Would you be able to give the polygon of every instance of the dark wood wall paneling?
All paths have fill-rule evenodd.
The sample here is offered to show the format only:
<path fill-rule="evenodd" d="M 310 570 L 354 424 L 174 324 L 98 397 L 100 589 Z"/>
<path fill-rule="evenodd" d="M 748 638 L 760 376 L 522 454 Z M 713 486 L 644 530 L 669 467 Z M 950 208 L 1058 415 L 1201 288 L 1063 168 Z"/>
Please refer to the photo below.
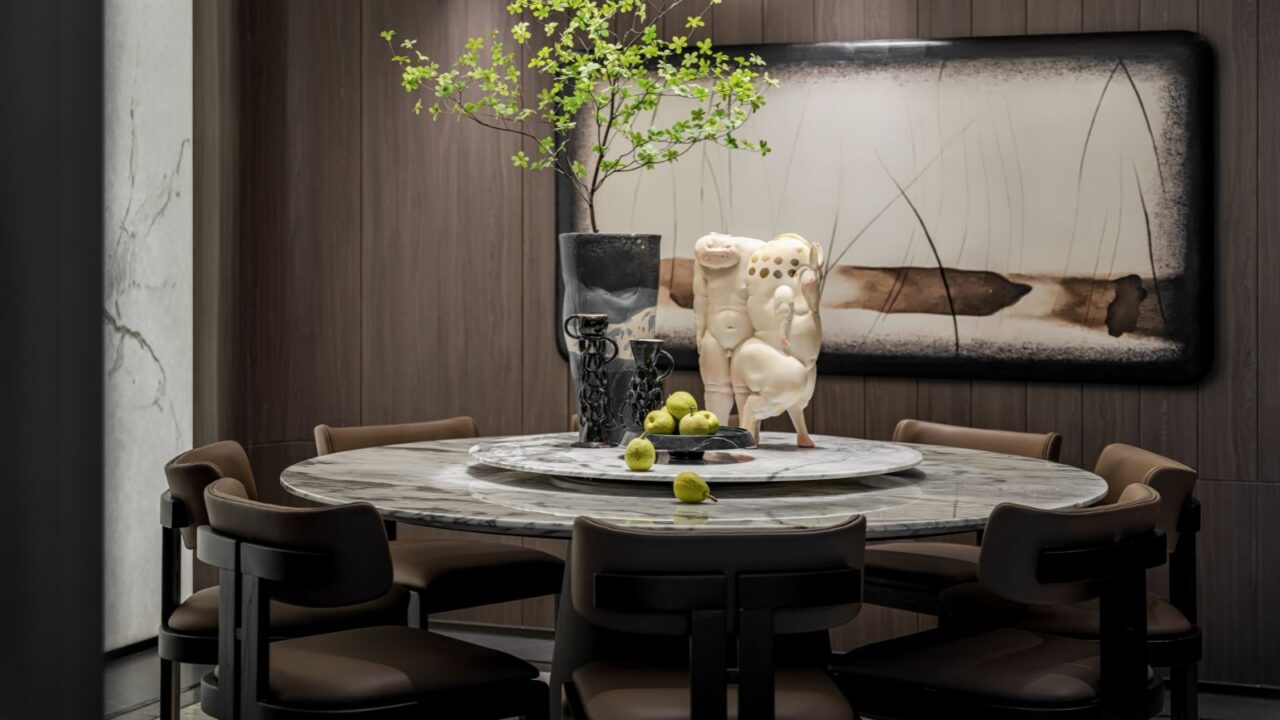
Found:
<path fill-rule="evenodd" d="M 553 179 L 509 167 L 519 139 L 496 137 L 464 124 L 413 117 L 377 31 L 394 26 L 431 54 L 452 54 L 464 37 L 506 24 L 503 2 L 469 0 L 266 0 L 241 7 L 238 37 L 225 9 L 198 24 L 197 100 L 217 93 L 223 104 L 198 104 L 197 149 L 209 164 L 197 168 L 198 260 L 198 428 L 202 441 L 229 434 L 247 441 L 266 486 L 289 464 L 311 454 L 312 424 L 393 422 L 468 413 L 488 432 L 532 432 L 564 428 L 573 405 L 565 366 L 555 350 L 549 319 L 554 315 Z M 1088 467 L 1110 441 L 1136 443 L 1200 467 L 1205 514 L 1201 567 L 1206 679 L 1280 686 L 1280 622 L 1263 609 L 1280 606 L 1277 529 L 1263 519 L 1280 512 L 1278 428 L 1280 424 L 1280 286 L 1259 279 L 1280 272 L 1280 210 L 1271 199 L 1280 191 L 1280 97 L 1258 89 L 1280 85 L 1280 5 L 1250 0 L 730 0 L 710 14 L 708 27 L 716 43 L 792 42 L 1178 28 L 1199 31 L 1211 41 L 1217 55 L 1217 363 L 1198 388 L 865 377 L 822 377 L 810 411 L 815 432 L 887 439 L 898 419 L 908 416 L 1018 430 L 1063 432 L 1064 461 Z M 853 644 L 928 627 L 930 618 L 867 607 L 856 623 L 836 633 L 837 644 Z M 547 626 L 552 604 L 545 600 L 469 612 L 468 619 Z M 667 388 L 702 392 L 696 372 L 680 372 Z M 563 552 L 563 542 L 525 539 L 524 543 Z"/>

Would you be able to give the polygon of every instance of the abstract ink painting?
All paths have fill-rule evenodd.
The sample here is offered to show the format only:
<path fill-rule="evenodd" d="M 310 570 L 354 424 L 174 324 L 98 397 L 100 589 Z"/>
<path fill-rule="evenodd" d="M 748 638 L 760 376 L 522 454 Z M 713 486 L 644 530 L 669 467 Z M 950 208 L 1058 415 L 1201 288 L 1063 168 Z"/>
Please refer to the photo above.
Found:
<path fill-rule="evenodd" d="M 1211 362 L 1210 170 L 1211 62 L 1205 43 L 1193 33 L 1165 32 L 1096 35 L 760 46 L 724 49 L 761 55 L 779 84 L 742 134 L 767 139 L 775 151 L 763 157 L 703 144 L 672 165 L 616 177 L 597 199 L 600 224 L 612 231 L 663 234 L 658 332 L 683 366 L 693 368 L 692 247 L 698 236 L 714 231 L 765 239 L 790 231 L 824 244 L 827 262 L 821 311 L 824 341 L 820 371 L 830 373 L 1178 383 L 1199 379 Z M 560 229 L 580 228 L 585 209 L 561 190 Z M 575 153 L 590 152 L 591 118 L 581 118 L 572 136 Z M 688 112 L 674 103 L 664 103 L 662 113 Z"/>

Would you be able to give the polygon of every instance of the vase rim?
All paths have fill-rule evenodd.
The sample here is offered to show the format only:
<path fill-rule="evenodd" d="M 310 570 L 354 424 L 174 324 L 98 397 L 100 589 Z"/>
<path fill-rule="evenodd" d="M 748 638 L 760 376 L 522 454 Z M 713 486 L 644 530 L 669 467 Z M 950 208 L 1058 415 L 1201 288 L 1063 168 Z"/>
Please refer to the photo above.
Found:
<path fill-rule="evenodd" d="M 650 238 L 661 237 L 661 233 L 627 233 L 605 232 L 568 232 L 560 233 L 559 237 L 563 238 L 586 237 L 607 237 L 630 238 Z"/>

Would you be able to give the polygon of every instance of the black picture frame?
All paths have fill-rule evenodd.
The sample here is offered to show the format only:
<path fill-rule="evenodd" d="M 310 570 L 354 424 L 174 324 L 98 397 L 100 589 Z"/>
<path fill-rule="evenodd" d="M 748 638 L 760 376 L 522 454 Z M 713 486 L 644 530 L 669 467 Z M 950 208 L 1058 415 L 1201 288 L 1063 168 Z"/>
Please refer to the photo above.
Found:
<path fill-rule="evenodd" d="M 821 374 L 1105 383 L 1194 384 L 1206 376 L 1213 366 L 1215 339 L 1214 319 L 1217 302 L 1214 277 L 1214 120 L 1216 107 L 1213 54 L 1207 39 L 1188 30 L 1057 35 L 1040 35 L 949 39 L 722 46 L 730 54 L 758 54 L 771 66 L 812 62 L 884 63 L 991 58 L 1106 58 L 1155 54 L 1173 65 L 1186 80 L 1189 112 L 1186 121 L 1189 138 L 1185 162 L 1194 183 L 1188 190 L 1186 219 L 1187 253 L 1184 277 L 1188 278 L 1191 310 L 1185 321 L 1184 352 L 1172 360 L 1115 362 L 991 359 L 979 362 L 922 356 L 867 357 L 824 350 L 817 363 Z M 556 232 L 574 232 L 574 193 L 566 177 L 556 176 Z M 687 347 L 669 347 L 680 369 L 697 369 L 696 351 Z M 564 292 L 557 259 L 555 308 L 560 308 Z M 557 347 L 567 357 L 562 335 L 557 331 Z"/>

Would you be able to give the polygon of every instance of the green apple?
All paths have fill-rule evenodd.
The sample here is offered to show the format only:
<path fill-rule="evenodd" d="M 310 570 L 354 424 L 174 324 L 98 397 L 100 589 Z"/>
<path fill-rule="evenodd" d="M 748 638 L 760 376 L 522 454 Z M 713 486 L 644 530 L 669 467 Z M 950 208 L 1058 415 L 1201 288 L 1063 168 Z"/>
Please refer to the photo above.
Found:
<path fill-rule="evenodd" d="M 720 420 L 715 414 L 707 410 L 701 410 L 694 414 L 705 418 L 709 426 L 707 434 L 712 435 L 716 434 L 720 427 Z"/>
<path fill-rule="evenodd" d="M 690 393 L 683 391 L 679 391 L 669 396 L 666 403 L 666 409 L 677 421 L 692 413 L 697 412 L 698 409 L 696 401 Z"/>
<path fill-rule="evenodd" d="M 680 421 L 679 426 L 680 434 L 690 436 L 698 435 L 703 436 L 711 434 L 711 426 L 707 418 L 700 413 L 692 413 L 683 417 Z"/>
<path fill-rule="evenodd" d="M 645 417 L 644 425 L 646 433 L 651 434 L 675 434 L 677 429 L 676 420 L 671 414 L 664 409 L 659 409 L 651 412 Z"/>
<path fill-rule="evenodd" d="M 695 472 L 686 471 L 678 474 L 673 482 L 673 491 L 676 498 L 682 503 L 695 504 L 701 503 L 706 500 L 717 501 L 710 491 L 709 487 L 703 478 Z"/>
<path fill-rule="evenodd" d="M 625 460 L 628 468 L 633 471 L 643 472 L 648 470 L 654 465 L 656 453 L 652 442 L 641 436 L 630 441 L 625 450 Z"/>

